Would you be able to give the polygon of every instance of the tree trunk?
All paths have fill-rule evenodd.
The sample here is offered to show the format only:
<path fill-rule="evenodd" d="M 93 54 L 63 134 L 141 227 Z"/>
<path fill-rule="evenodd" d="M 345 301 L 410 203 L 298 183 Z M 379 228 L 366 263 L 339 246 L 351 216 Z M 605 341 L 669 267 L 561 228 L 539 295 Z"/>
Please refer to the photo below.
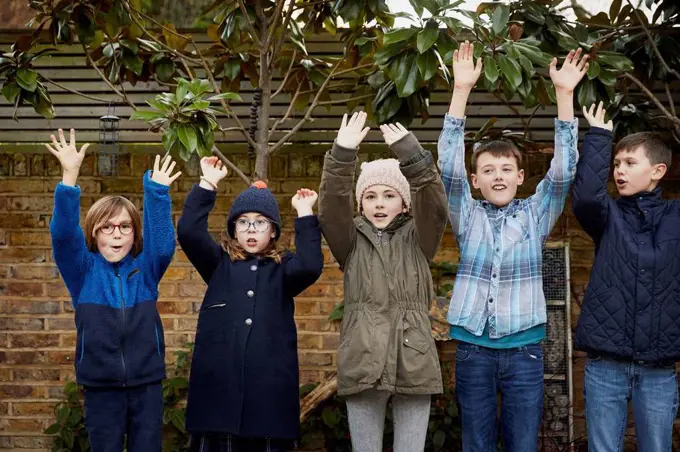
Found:
<path fill-rule="evenodd" d="M 332 396 L 337 390 L 337 377 L 335 373 L 332 376 L 323 382 L 308 394 L 301 400 L 300 422 L 302 423 L 310 413 L 316 409 L 320 404 Z"/>

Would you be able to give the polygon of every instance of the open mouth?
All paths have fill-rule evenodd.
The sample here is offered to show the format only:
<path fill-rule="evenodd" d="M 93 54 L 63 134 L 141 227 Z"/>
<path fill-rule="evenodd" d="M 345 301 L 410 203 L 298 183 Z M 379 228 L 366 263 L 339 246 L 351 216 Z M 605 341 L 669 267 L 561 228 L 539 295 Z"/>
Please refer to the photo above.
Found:
<path fill-rule="evenodd" d="M 376 213 L 375 215 L 374 213 L 374 218 L 381 220 L 387 218 L 387 214 L 383 213 Z"/>
<path fill-rule="evenodd" d="M 115 245 L 111 246 L 111 248 L 114 252 L 118 252 L 122 250 L 123 246 L 121 245 Z"/>
<path fill-rule="evenodd" d="M 508 187 L 504 184 L 496 184 L 491 186 L 494 191 L 501 191 L 506 189 Z"/>
<path fill-rule="evenodd" d="M 627 181 L 623 179 L 616 179 L 616 182 L 617 186 L 621 187 L 626 185 L 627 183 Z"/>
<path fill-rule="evenodd" d="M 247 239 L 246 243 L 248 247 L 253 247 L 257 246 L 257 240 L 252 238 L 248 238 L 250 239 Z"/>

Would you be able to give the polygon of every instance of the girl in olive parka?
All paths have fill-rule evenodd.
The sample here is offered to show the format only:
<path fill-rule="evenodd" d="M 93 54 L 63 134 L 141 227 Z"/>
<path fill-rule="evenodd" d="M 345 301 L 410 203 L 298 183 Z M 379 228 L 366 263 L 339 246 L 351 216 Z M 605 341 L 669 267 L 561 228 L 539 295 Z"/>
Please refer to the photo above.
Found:
<path fill-rule="evenodd" d="M 382 159 L 362 164 L 356 188 L 359 215 L 355 217 L 351 194 L 357 160 L 357 148 L 370 128 L 364 128 L 366 113 L 358 112 L 349 119 L 345 116 L 333 148 L 326 154 L 320 190 L 319 217 L 323 233 L 331 251 L 344 273 L 344 316 L 341 327 L 338 355 L 338 393 L 346 398 L 353 449 L 365 452 L 382 451 L 382 434 L 387 401 L 392 396 L 395 438 L 394 452 L 423 450 L 429 418 L 431 395 L 442 392 L 441 370 L 428 316 L 429 303 L 435 296 L 429 265 L 436 253 L 447 222 L 447 202 L 444 189 L 431 153 L 422 148 L 415 137 L 399 124 L 381 126 L 384 139 L 399 159 Z"/>

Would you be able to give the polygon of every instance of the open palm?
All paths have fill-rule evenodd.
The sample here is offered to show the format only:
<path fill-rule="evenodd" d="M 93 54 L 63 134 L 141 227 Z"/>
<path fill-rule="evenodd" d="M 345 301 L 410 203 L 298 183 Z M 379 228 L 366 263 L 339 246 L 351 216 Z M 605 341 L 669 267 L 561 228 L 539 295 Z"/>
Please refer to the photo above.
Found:
<path fill-rule="evenodd" d="M 163 160 L 162 166 L 160 165 L 161 159 L 160 155 L 157 155 L 155 159 L 154 165 L 151 177 L 151 180 L 157 183 L 167 186 L 171 185 L 182 173 L 178 172 L 172 176 L 172 172 L 176 164 L 169 155 Z"/>
<path fill-rule="evenodd" d="M 85 154 L 85 152 L 90 144 L 86 144 L 81 147 L 80 151 L 77 150 L 76 143 L 75 129 L 70 129 L 70 141 L 67 142 L 62 129 L 58 129 L 59 141 L 53 134 L 51 138 L 53 146 L 45 144 L 46 148 L 56 157 L 57 157 L 62 167 L 65 172 L 78 172 L 82 164 Z"/>
<path fill-rule="evenodd" d="M 550 75 L 556 90 L 562 90 L 573 91 L 588 70 L 588 64 L 589 54 L 580 59 L 583 50 L 580 48 L 569 52 L 561 68 L 557 70 L 557 59 L 553 58 L 550 67 Z"/>

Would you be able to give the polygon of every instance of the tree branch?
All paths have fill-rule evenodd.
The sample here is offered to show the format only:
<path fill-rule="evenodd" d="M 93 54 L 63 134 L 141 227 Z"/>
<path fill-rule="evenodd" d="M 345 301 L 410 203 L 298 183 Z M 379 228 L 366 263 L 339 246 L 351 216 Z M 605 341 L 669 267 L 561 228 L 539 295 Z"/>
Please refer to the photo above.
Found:
<path fill-rule="evenodd" d="M 246 128 L 245 128 L 240 120 L 233 110 L 224 100 L 225 99 L 220 99 L 220 103 L 225 110 L 230 111 L 232 116 L 237 123 L 243 135 L 251 146 L 255 147 L 256 144 L 249 135 Z M 205 59 L 199 50 L 196 44 L 192 38 L 191 40 L 192 44 L 201 60 L 204 69 L 216 93 L 221 93 L 219 86 L 215 80 L 209 67 Z"/>
<path fill-rule="evenodd" d="M 216 156 L 226 165 L 237 175 L 248 185 L 252 184 L 251 183 L 250 179 L 232 162 L 225 156 L 221 152 L 214 144 L 212 150 L 212 154 Z"/>
<path fill-rule="evenodd" d="M 258 46 L 260 46 L 261 42 L 260 38 L 253 24 L 247 11 L 246 6 L 243 0 L 237 0 L 242 13 L 245 19 L 247 24 L 251 31 L 254 43 Z"/>
<path fill-rule="evenodd" d="M 295 62 L 295 59 L 297 55 L 297 49 L 295 49 L 292 56 L 291 62 L 278 89 L 273 93 L 271 99 L 273 99 L 279 94 L 282 92 L 291 72 L 291 70 Z"/>
<path fill-rule="evenodd" d="M 677 115 L 674 102 L 671 94 L 669 84 L 665 82 L 665 89 L 668 100 L 673 116 L 677 116 Z"/>
<path fill-rule="evenodd" d="M 275 45 L 273 49 L 272 55 L 278 55 L 280 52 L 286 37 L 286 32 L 293 13 L 295 4 L 295 0 L 289 0 L 288 10 L 286 12 L 286 16 L 284 19 L 282 26 L 282 30 L 278 40 Z M 282 4 L 284 0 L 280 0 Z M 272 57 L 272 63 L 274 60 Z M 275 28 L 273 26 L 273 31 Z"/>
<path fill-rule="evenodd" d="M 524 132 L 524 139 L 528 139 L 527 138 L 529 134 L 529 127 L 537 111 L 543 106 L 539 104 L 535 108 L 531 114 L 526 124 Z"/>
<path fill-rule="evenodd" d="M 82 97 L 107 104 L 111 102 L 111 100 L 109 100 L 89 95 L 67 87 L 44 76 L 40 75 L 41 78 L 47 82 L 56 86 L 64 90 Z"/>
<path fill-rule="evenodd" d="M 346 99 L 341 99 L 330 101 L 328 101 L 318 102 L 317 106 L 321 106 L 336 105 L 350 102 L 354 101 L 361 100 L 373 97 L 373 94 L 366 94 L 368 95 L 364 95 Z"/>
<path fill-rule="evenodd" d="M 87 59 L 90 64 L 95 70 L 103 81 L 134 110 L 138 110 L 137 109 L 136 105 L 130 101 L 126 94 L 123 93 L 116 88 L 101 71 L 96 64 L 89 53 L 85 45 L 86 44 L 81 44 L 82 47 Z"/>
<path fill-rule="evenodd" d="M 289 107 L 283 117 L 277 120 L 271 128 L 270 131 L 270 136 L 272 136 L 280 124 L 281 124 L 287 120 L 292 112 L 296 100 L 300 93 L 300 89 L 302 85 L 300 84 L 297 89 L 290 101 Z"/>
<path fill-rule="evenodd" d="M 623 73 L 623 77 L 629 80 L 635 84 L 659 109 L 676 127 L 680 128 L 680 119 L 667 110 L 656 96 L 646 87 L 644 83 L 631 74 L 626 72 L 627 73 Z"/>
<path fill-rule="evenodd" d="M 362 69 L 372 67 L 374 66 L 374 63 L 369 63 L 362 65 L 358 66 L 338 72 L 334 74 L 334 77 L 337 77 L 341 75 Z"/>
<path fill-rule="evenodd" d="M 343 71 L 337 73 L 335 72 L 341 64 L 343 60 L 339 59 L 324 82 L 319 89 L 304 117 L 288 132 L 276 143 L 269 148 L 269 155 L 275 152 L 284 145 L 286 141 L 296 133 L 304 124 L 310 120 L 313 112 L 318 105 L 320 97 L 332 79 Z"/>
<path fill-rule="evenodd" d="M 266 43 L 268 47 L 270 42 L 271 43 L 277 26 L 281 17 L 281 16 L 285 2 L 284 0 L 279 0 L 275 12 L 273 16 L 273 22 L 269 26 L 270 28 L 267 34 Z M 294 0 L 288 0 L 292 3 L 294 3 Z M 285 35 L 285 30 L 284 33 Z"/>
<path fill-rule="evenodd" d="M 660 61 L 665 71 L 673 75 L 680 80 L 680 73 L 677 71 L 669 67 L 669 66 L 661 54 L 650 32 L 645 25 L 639 12 L 632 4 L 630 0 L 627 0 L 628 4 L 630 5 L 634 12 L 642 29 L 643 29 L 652 48 L 655 54 Z"/>

